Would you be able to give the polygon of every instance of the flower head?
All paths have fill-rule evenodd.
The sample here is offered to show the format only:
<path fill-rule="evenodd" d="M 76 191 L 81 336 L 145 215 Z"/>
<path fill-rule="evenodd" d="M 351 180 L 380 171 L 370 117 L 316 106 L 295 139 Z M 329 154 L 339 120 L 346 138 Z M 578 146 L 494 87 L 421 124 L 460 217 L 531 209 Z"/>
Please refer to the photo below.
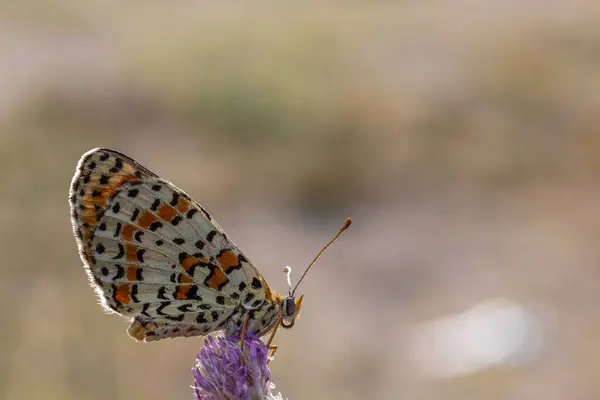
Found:
<path fill-rule="evenodd" d="M 195 382 L 194 387 L 196 398 L 200 400 L 251 400 L 282 399 L 280 394 L 275 395 L 270 392 L 275 387 L 271 382 L 271 373 L 267 365 L 268 352 L 264 343 L 257 337 L 247 331 L 242 351 L 239 336 L 228 337 L 206 338 L 205 345 L 197 356 L 197 364 L 192 370 Z"/>

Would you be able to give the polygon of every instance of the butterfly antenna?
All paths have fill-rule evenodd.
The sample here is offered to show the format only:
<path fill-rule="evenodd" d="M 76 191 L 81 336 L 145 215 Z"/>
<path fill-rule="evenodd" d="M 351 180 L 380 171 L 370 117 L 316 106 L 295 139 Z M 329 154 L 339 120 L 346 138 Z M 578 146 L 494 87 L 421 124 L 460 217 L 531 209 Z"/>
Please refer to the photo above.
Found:
<path fill-rule="evenodd" d="M 344 225 L 335 236 L 335 237 L 328 242 L 320 251 L 312 261 L 306 269 L 300 279 L 295 286 L 291 292 L 292 298 L 295 292 L 295 291 L 306 275 L 311 268 L 328 247 L 332 244 L 339 238 L 342 233 L 350 227 L 352 222 L 351 218 L 347 218 Z"/>

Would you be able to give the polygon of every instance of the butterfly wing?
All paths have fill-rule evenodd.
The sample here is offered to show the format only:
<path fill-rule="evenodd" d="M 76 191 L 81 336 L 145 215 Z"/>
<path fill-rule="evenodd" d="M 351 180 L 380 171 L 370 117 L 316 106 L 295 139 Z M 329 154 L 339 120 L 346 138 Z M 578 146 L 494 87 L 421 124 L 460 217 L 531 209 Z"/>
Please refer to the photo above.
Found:
<path fill-rule="evenodd" d="M 123 154 L 109 149 L 95 149 L 86 153 L 80 160 L 71 186 L 70 197 L 72 224 L 84 266 L 103 306 L 108 310 L 134 319 L 129 331 L 130 335 L 139 340 L 155 340 L 167 337 L 203 335 L 223 328 L 237 307 L 242 304 L 247 308 L 257 307 L 266 300 L 272 300 L 272 295 L 265 281 L 257 270 L 231 241 L 213 218 L 184 192 Z"/>

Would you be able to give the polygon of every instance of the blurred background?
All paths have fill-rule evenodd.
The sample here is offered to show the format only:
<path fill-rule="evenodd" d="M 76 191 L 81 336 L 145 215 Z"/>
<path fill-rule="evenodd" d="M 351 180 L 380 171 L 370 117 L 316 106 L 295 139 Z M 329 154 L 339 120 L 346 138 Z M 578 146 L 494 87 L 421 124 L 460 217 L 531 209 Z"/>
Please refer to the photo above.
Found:
<path fill-rule="evenodd" d="M 0 249 L 4 257 L 0 265 L 0 399 L 192 399 L 190 370 L 203 341 L 195 337 L 141 345 L 128 338 L 124 319 L 103 314 L 89 286 L 72 237 L 67 199 L 69 184 L 80 154 L 96 146 L 109 147 L 124 152 L 183 189 L 207 208 L 277 291 L 287 291 L 283 266 L 294 267 L 293 280 L 351 214 L 355 225 L 320 259 L 299 290 L 306 295 L 302 316 L 293 330 L 278 334 L 278 357 L 271 365 L 276 387 L 289 399 L 600 399 L 600 186 L 600 4 L 596 0 L 479 2 L 474 0 L 381 2 L 287 3 L 134 2 L 55 0 L 36 2 L 25 0 L 3 4 L 0 22 Z"/>

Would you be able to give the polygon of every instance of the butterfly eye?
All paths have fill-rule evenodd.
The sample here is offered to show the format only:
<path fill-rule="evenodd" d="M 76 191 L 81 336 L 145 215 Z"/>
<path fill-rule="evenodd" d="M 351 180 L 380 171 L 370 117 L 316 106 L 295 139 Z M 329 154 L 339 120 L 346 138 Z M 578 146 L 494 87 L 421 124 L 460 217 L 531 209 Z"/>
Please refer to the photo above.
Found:
<path fill-rule="evenodd" d="M 291 297 L 288 297 L 284 299 L 283 304 L 283 313 L 285 317 L 293 317 L 296 312 L 296 306 L 295 299 Z"/>

